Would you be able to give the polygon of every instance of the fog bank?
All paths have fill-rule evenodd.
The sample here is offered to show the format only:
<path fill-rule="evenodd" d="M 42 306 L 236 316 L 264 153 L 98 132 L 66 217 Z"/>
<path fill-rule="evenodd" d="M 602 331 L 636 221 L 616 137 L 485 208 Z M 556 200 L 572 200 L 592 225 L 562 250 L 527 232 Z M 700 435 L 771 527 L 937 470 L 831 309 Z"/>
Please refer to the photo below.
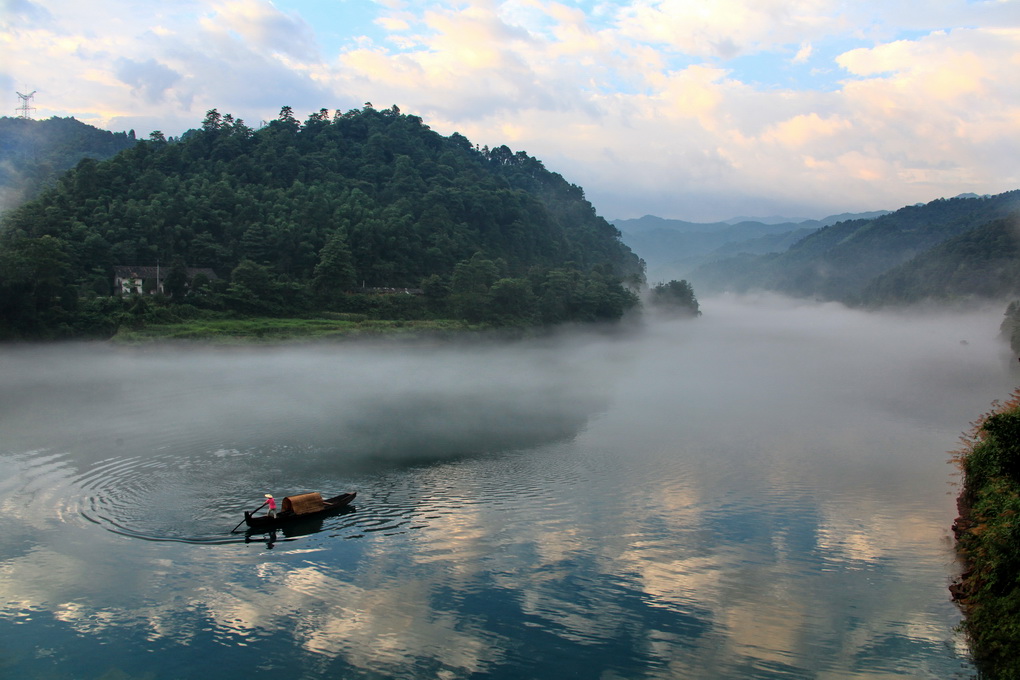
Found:
<path fill-rule="evenodd" d="M 99 344 L 10 347 L 0 349 L 0 425 L 7 450 L 43 446 L 57 450 L 86 443 L 97 455 L 174 448 L 196 453 L 277 443 L 288 446 L 325 449 L 344 459 L 405 459 L 478 454 L 573 438 L 613 403 L 612 428 L 600 430 L 600 437 L 625 442 L 653 430 L 664 436 L 764 436 L 813 421 L 846 427 L 876 409 L 908 421 L 944 421 L 947 428 L 958 430 L 1011 388 L 1011 357 L 997 335 L 1002 310 L 990 308 L 965 312 L 862 312 L 837 305 L 797 302 L 773 296 L 728 297 L 703 300 L 704 317 L 692 320 L 646 320 L 639 332 L 625 337 L 569 332 L 552 339 L 513 342 L 400 345 L 341 344 L 309 347 L 128 349 Z"/>

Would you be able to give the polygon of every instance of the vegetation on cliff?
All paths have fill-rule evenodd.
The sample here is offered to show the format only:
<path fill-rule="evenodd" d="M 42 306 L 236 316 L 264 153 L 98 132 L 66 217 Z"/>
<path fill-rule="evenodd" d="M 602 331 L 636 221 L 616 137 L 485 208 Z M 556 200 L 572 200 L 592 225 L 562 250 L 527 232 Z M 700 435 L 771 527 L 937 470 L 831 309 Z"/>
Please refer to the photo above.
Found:
<path fill-rule="evenodd" d="M 973 431 L 963 439 L 963 447 L 955 458 L 963 473 L 963 488 L 958 500 L 960 515 L 954 526 L 958 549 L 966 566 L 962 578 L 950 589 L 966 615 L 963 626 L 970 640 L 975 662 L 985 678 L 1007 680 L 1020 678 L 1020 577 L 1020 389 L 1005 402 L 998 403 L 975 423 Z"/>

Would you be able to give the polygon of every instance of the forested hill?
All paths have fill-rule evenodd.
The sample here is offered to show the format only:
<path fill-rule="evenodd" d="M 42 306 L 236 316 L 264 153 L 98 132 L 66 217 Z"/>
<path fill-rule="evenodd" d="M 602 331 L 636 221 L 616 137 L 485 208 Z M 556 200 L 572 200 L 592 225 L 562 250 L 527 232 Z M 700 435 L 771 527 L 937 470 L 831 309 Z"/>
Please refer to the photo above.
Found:
<path fill-rule="evenodd" d="M 871 281 L 861 293 L 861 302 L 871 305 L 914 303 L 930 299 L 950 300 L 955 298 L 972 297 L 1001 300 L 1020 295 L 1020 216 L 995 220 L 947 241 L 890 270 Z"/>
<path fill-rule="evenodd" d="M 135 144 L 134 133 L 115 133 L 99 129 L 72 118 L 52 118 L 40 121 L 20 118 L 0 117 L 0 212 L 8 210 L 37 195 L 42 188 L 73 167 L 83 158 L 106 159 Z"/>
<path fill-rule="evenodd" d="M 759 256 L 744 255 L 706 265 L 691 273 L 691 282 L 701 290 L 772 290 L 799 297 L 810 297 L 854 303 L 881 304 L 905 304 L 927 299 L 944 299 L 971 296 L 1002 298 L 1018 294 L 1013 279 L 1002 272 L 1019 268 L 1015 246 L 1005 250 L 1001 247 L 1011 236 L 1020 215 L 1020 190 L 992 196 L 939 199 L 926 204 L 909 206 L 877 218 L 845 221 L 818 230 L 781 253 Z"/>
<path fill-rule="evenodd" d="M 199 307 L 283 316 L 309 310 L 360 311 L 373 305 L 354 296 L 361 289 L 412 288 L 425 293 L 397 310 L 404 315 L 444 315 L 503 324 L 618 318 L 636 299 L 622 284 L 643 284 L 643 264 L 619 239 L 618 230 L 596 214 L 580 189 L 544 167 L 539 160 L 506 147 L 478 149 L 461 135 L 440 136 L 417 117 L 367 106 L 344 113 L 320 110 L 301 124 L 285 106 L 278 119 L 256 131 L 230 116 L 210 111 L 200 127 L 168 142 L 157 132 L 106 162 L 84 159 L 49 191 L 7 215 L 0 238 L 0 321 L 8 321 L 8 336 L 47 332 L 61 324 L 60 334 L 75 334 L 83 302 L 109 296 L 115 266 L 211 268 L 217 275 L 209 285 L 177 286 L 173 300 Z"/>

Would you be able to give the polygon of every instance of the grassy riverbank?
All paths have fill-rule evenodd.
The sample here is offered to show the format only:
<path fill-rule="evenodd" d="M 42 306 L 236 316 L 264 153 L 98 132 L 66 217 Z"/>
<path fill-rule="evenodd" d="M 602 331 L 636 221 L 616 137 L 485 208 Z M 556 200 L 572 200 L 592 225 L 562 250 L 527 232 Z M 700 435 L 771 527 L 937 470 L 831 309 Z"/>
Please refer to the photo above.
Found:
<path fill-rule="evenodd" d="M 963 627 L 970 640 L 975 661 L 983 676 L 992 679 L 1020 679 L 1020 570 L 1020 389 L 1005 403 L 997 404 L 976 422 L 973 432 L 966 438 L 957 459 L 964 476 L 963 490 L 958 499 L 960 516 L 954 526 L 958 549 L 965 563 L 965 570 L 960 581 L 952 586 L 953 596 L 965 613 Z"/>
<path fill-rule="evenodd" d="M 163 324 L 149 324 L 135 328 L 121 328 L 110 340 L 118 344 L 145 344 L 154 342 L 183 340 L 219 344 L 235 344 L 327 341 L 372 336 L 402 337 L 419 335 L 438 336 L 487 330 L 487 326 L 456 320 L 388 320 L 368 319 L 358 315 L 336 314 L 322 317 L 306 318 L 276 318 L 262 317 L 240 318 L 203 318 Z"/>

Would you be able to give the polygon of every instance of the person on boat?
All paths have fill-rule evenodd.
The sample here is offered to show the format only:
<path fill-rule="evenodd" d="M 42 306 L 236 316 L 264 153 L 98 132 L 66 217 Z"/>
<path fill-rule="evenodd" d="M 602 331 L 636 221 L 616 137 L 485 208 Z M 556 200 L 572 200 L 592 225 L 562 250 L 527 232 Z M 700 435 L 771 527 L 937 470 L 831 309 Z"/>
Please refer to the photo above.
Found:
<path fill-rule="evenodd" d="M 270 518 L 275 518 L 277 514 L 277 506 L 274 497 L 270 494 L 266 493 L 265 496 L 267 499 L 268 508 L 268 513 L 267 513 Z"/>

